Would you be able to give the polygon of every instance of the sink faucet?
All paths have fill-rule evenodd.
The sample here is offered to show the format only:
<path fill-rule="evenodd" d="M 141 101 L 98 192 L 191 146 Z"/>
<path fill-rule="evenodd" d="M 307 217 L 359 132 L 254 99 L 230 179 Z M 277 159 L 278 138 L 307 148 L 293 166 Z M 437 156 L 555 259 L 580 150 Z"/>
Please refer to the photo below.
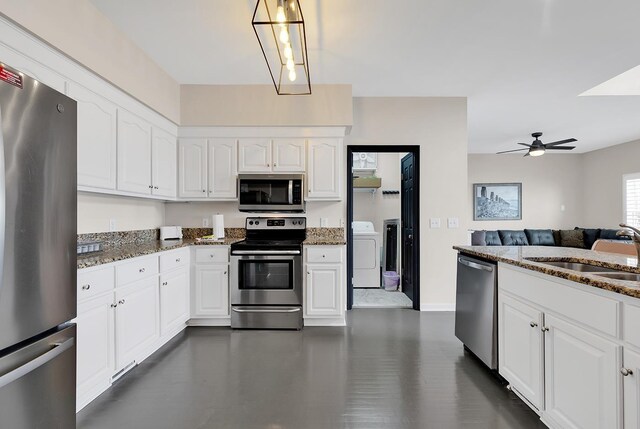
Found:
<path fill-rule="evenodd" d="M 620 222 L 619 226 L 623 228 L 616 233 L 617 236 L 624 236 L 631 237 L 635 246 L 636 250 L 637 258 L 638 258 L 637 267 L 640 268 L 640 230 L 636 228 Z"/>

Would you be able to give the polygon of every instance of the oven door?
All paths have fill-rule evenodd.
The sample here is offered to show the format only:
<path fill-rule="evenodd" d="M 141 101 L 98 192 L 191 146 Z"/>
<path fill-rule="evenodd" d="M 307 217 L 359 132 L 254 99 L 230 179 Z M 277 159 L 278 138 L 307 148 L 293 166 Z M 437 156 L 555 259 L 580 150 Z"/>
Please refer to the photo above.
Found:
<path fill-rule="evenodd" d="M 302 258 L 299 251 L 290 251 L 298 254 L 290 254 L 282 253 L 274 254 L 275 251 L 238 251 L 231 254 L 231 274 L 230 281 L 231 305 L 302 305 Z"/>

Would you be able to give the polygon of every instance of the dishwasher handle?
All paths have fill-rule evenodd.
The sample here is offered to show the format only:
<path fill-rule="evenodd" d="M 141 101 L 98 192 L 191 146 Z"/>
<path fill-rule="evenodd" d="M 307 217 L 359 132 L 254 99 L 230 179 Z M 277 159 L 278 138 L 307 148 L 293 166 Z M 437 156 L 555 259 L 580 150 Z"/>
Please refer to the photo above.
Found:
<path fill-rule="evenodd" d="M 485 271 L 492 272 L 495 266 L 491 265 L 487 265 L 469 260 L 462 257 L 458 257 L 458 262 L 461 264 L 474 269 L 484 270 Z"/>

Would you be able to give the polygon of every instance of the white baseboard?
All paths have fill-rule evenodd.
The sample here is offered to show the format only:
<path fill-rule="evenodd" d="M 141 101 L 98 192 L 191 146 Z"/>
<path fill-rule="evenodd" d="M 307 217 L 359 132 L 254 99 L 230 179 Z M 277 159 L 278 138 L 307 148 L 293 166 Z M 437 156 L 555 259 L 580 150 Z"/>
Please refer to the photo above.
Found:
<path fill-rule="evenodd" d="M 191 318 L 188 322 L 188 326 L 230 326 L 230 317 L 225 317 L 221 318 Z"/>
<path fill-rule="evenodd" d="M 304 318 L 304 326 L 346 326 L 346 322 L 345 318 Z"/>
<path fill-rule="evenodd" d="M 447 303 L 429 304 L 425 303 L 420 305 L 420 311 L 436 311 L 440 312 L 445 311 L 455 311 L 455 303 Z"/>

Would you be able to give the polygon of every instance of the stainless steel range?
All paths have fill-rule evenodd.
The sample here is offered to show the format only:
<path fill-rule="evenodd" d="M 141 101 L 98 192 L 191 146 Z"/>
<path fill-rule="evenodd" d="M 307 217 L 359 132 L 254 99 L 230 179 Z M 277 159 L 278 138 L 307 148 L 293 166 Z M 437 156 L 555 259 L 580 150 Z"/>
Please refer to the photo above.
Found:
<path fill-rule="evenodd" d="M 246 240 L 231 245 L 230 293 L 231 297 L 231 328 L 268 329 L 301 329 L 303 325 L 302 310 L 303 275 L 302 270 L 302 243 L 306 237 L 306 217 L 250 217 L 246 219 Z"/>

